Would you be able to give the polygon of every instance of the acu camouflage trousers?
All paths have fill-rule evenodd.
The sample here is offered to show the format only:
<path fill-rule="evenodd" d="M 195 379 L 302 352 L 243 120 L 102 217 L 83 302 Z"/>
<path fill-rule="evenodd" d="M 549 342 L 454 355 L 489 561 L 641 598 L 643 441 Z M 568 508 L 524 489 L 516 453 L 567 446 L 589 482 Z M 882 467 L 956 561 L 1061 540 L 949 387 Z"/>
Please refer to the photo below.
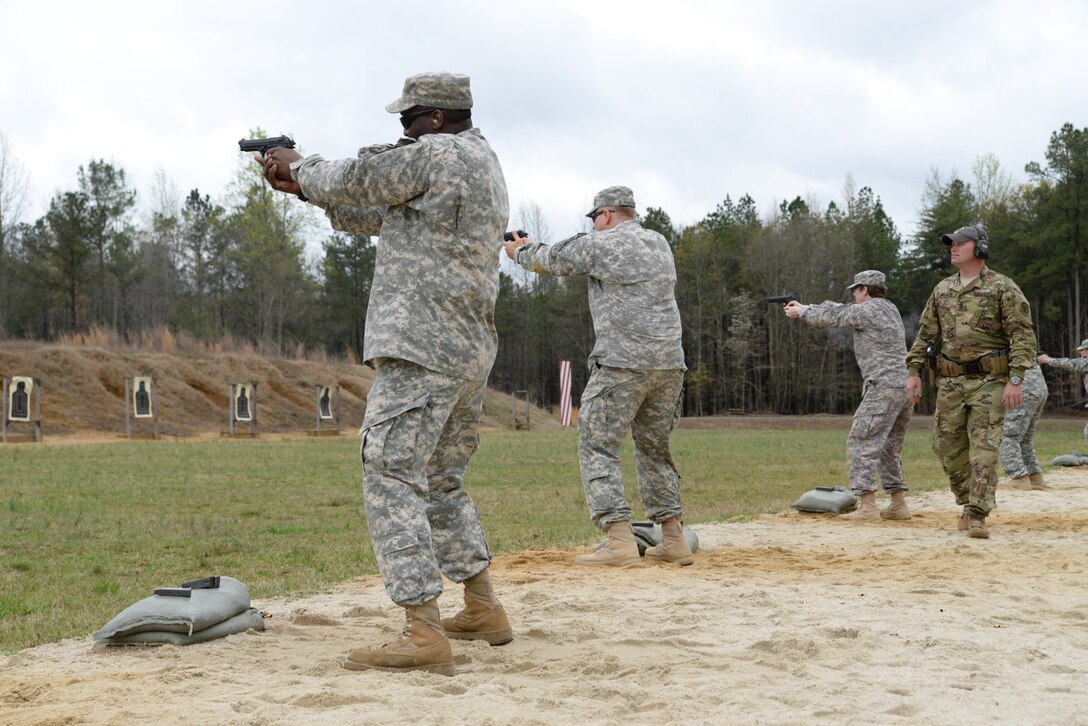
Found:
<path fill-rule="evenodd" d="M 905 383 L 885 384 L 869 381 L 865 385 L 862 401 L 855 413 L 847 445 L 851 489 L 856 493 L 875 492 L 878 474 L 885 493 L 909 490 L 903 478 L 901 455 L 907 427 L 913 411 L 913 403 L 908 399 Z"/>
<path fill-rule="evenodd" d="M 626 500 L 618 451 L 629 428 L 633 438 L 639 494 L 648 518 L 658 523 L 673 517 L 681 517 L 679 475 L 674 465 L 669 447 L 670 434 L 679 417 L 684 370 L 639 370 L 595 366 L 581 398 L 579 417 L 579 458 L 585 495 L 592 520 L 599 528 L 606 529 L 612 522 L 631 519 L 631 509 Z"/>
<path fill-rule="evenodd" d="M 368 397 L 362 430 L 363 495 L 366 518 L 377 561 L 388 595 L 399 605 L 418 605 L 437 597 L 443 590 L 441 575 L 460 583 L 484 570 L 491 560 L 478 513 L 462 482 L 469 459 L 478 447 L 478 427 L 487 381 L 466 381 L 448 376 L 404 360 L 382 359 Z"/>
<path fill-rule="evenodd" d="M 1005 379 L 989 375 L 983 376 L 938 377 L 933 448 L 950 480 L 950 487 L 958 504 L 967 506 L 972 513 L 985 516 L 996 506 L 995 495 L 997 480 L 998 449 L 1002 438 L 1005 409 L 1002 401 Z"/>
<path fill-rule="evenodd" d="M 1035 395 L 1025 390 L 1020 407 L 1006 411 L 1003 427 L 1003 436 L 1000 446 L 1000 462 L 1006 474 L 1012 478 L 1025 477 L 1042 471 L 1037 459 L 1033 439 L 1036 428 L 1042 414 L 1047 395 Z"/>

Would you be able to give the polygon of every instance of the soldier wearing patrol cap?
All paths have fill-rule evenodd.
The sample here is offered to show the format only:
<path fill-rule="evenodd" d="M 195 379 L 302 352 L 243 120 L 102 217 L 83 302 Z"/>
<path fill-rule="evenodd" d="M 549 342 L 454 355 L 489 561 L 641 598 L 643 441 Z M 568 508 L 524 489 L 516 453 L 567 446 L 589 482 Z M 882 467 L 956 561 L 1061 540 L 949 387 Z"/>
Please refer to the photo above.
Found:
<path fill-rule="evenodd" d="M 904 495 L 909 488 L 903 478 L 901 453 L 913 406 L 906 392 L 905 331 L 898 309 L 886 297 L 887 286 L 884 273 L 874 270 L 866 270 L 856 274 L 847 291 L 853 295 L 854 305 L 827 301 L 811 306 L 794 300 L 785 305 L 784 312 L 790 318 L 801 319 L 818 328 L 848 328 L 853 330 L 855 355 L 864 380 L 862 401 L 855 413 L 847 447 L 851 488 L 860 500 L 857 511 L 839 517 L 851 521 L 906 520 L 912 518 Z M 877 476 L 891 503 L 882 511 L 876 505 Z"/>
<path fill-rule="evenodd" d="M 672 252 L 664 236 L 642 227 L 636 218 L 634 195 L 627 186 L 611 186 L 598 193 L 587 216 L 593 221 L 593 230 L 549 246 L 515 234 L 505 245 L 506 254 L 523 268 L 542 274 L 588 276 L 589 302 L 597 340 L 589 358 L 590 378 L 582 394 L 579 418 L 579 460 L 587 503 L 594 523 L 608 534 L 607 542 L 595 552 L 574 558 L 579 566 L 622 566 L 640 562 L 631 522 L 631 509 L 625 499 L 618 450 L 629 428 L 633 436 L 639 492 L 648 517 L 661 525 L 663 542 L 646 550 L 647 559 L 689 565 L 695 560 L 683 532 L 679 480 L 669 449 L 669 436 L 678 418 L 685 367 L 681 338 L 681 321 L 675 297 L 676 274 Z"/>
<path fill-rule="evenodd" d="M 1038 361 L 1041 365 L 1045 365 L 1060 369 L 1073 371 L 1083 375 L 1082 384 L 1087 395 L 1088 393 L 1088 339 L 1084 339 L 1076 349 L 1078 358 L 1053 358 L 1045 354 L 1039 354 Z M 1083 430 L 1084 439 L 1088 442 L 1088 423 Z M 1087 402 L 1084 408 L 1088 408 Z"/>
<path fill-rule="evenodd" d="M 353 650 L 342 664 L 348 669 L 425 670 L 450 675 L 455 671 L 448 637 L 483 640 L 497 646 L 513 638 L 507 617 L 492 588 L 488 567 L 491 560 L 478 513 L 461 485 L 470 456 L 474 452 L 487 379 L 498 348 L 493 314 L 500 279 L 495 244 L 502 238 L 509 216 L 508 192 L 498 158 L 471 119 L 472 96 L 467 75 L 426 72 L 406 79 L 402 94 L 385 109 L 400 116 L 402 141 L 361 148 L 357 158 L 331 161 L 277 147 L 261 160 L 266 178 L 277 190 L 301 195 L 325 211 L 334 228 L 356 234 L 380 236 L 365 329 L 363 360 L 377 368 L 362 426 L 363 492 L 366 517 L 379 569 L 391 598 L 406 609 L 407 625 L 402 640 L 380 650 Z M 465 585 L 465 608 L 454 617 L 440 620 L 438 605 L 443 576 Z"/>
<path fill-rule="evenodd" d="M 907 356 L 908 392 L 915 402 L 922 396 L 921 370 L 929 364 L 928 352 L 934 353 L 937 387 L 933 448 L 947 474 L 957 503 L 963 507 L 958 528 L 973 538 L 989 538 L 986 518 L 996 505 L 998 451 L 1003 433 L 1004 411 L 1021 405 L 1024 372 L 1035 365 L 1036 345 L 1029 304 L 1014 281 L 988 268 L 989 239 L 981 225 L 970 225 L 943 236 L 942 241 L 950 247 L 951 264 L 959 271 L 938 283 L 928 299 L 920 319 L 917 337 Z"/>

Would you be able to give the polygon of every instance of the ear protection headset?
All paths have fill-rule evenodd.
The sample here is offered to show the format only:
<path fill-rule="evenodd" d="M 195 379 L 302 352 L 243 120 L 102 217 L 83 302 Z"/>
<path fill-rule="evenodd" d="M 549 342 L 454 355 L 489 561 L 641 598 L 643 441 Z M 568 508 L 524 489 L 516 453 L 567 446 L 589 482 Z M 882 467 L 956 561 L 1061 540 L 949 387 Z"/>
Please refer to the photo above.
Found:
<path fill-rule="evenodd" d="M 989 258 L 989 242 L 987 234 L 984 228 L 980 225 L 971 225 L 978 235 L 978 239 L 975 243 L 974 250 L 974 257 L 985 260 Z"/>

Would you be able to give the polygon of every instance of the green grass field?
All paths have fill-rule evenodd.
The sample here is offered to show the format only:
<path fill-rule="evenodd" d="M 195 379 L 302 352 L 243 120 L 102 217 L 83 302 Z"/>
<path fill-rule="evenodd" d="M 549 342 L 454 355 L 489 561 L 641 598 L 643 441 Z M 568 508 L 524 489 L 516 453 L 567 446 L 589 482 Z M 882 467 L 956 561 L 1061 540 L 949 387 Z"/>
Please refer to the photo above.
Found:
<path fill-rule="evenodd" d="M 254 598 L 315 592 L 358 575 L 377 572 L 362 514 L 358 438 L 176 442 L 127 441 L 94 445 L 10 445 L 0 447 L 0 652 L 7 653 L 62 637 L 91 635 L 116 613 L 160 587 L 207 574 L 228 574 L 247 583 Z M 812 486 L 846 484 L 845 440 L 848 418 L 840 425 L 809 429 L 680 429 L 673 436 L 674 457 L 683 476 L 684 504 L 688 523 L 723 521 L 784 509 Z M 496 554 L 593 543 L 601 536 L 588 523 L 576 460 L 576 431 L 485 432 L 466 480 Z M 947 486 L 929 446 L 929 431 L 911 429 L 904 452 L 904 467 L 914 492 Z M 1079 424 L 1068 420 L 1046 421 L 1036 440 L 1042 462 L 1083 445 Z M 640 519 L 629 442 L 624 451 L 629 499 Z"/>

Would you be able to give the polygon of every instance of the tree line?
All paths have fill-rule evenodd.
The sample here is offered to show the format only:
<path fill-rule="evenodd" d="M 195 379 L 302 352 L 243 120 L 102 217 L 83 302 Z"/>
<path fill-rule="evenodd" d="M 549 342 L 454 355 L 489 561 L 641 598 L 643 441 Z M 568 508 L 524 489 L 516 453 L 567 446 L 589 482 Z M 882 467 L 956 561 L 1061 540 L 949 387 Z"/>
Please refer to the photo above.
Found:
<path fill-rule="evenodd" d="M 791 292 L 804 302 L 846 301 L 845 287 L 859 269 L 878 269 L 888 274 L 889 296 L 903 314 L 910 339 L 932 286 L 953 271 L 941 235 L 966 224 L 982 222 L 992 239 L 990 266 L 1016 280 L 1031 303 L 1040 347 L 1055 356 L 1069 356 L 1085 332 L 1088 264 L 1088 130 L 1066 124 L 1051 134 L 1040 161 L 1027 164 L 1019 182 L 991 154 L 978 157 L 968 177 L 933 170 L 920 193 L 920 217 L 914 232 L 901 234 L 873 189 L 846 180 L 841 200 L 825 204 L 800 195 L 761 215 L 751 196 L 727 197 L 698 222 L 678 226 L 662 208 L 647 207 L 639 221 L 666 236 L 675 254 L 688 374 L 685 389 L 685 414 L 848 412 L 861 398 L 849 331 L 823 331 L 789 320 L 764 297 Z M 73 189 L 55 194 L 40 219 L 25 220 L 27 174 L 0 133 L 0 337 L 50 341 L 101 326 L 129 341 L 154 328 L 205 340 L 230 337 L 282 355 L 317 350 L 359 359 L 377 240 L 332 232 L 315 208 L 269 190 L 254 164 L 244 159 L 226 193 L 216 198 L 195 189 L 182 196 L 162 176 L 141 205 L 122 167 L 95 158 L 77 170 Z M 594 343 L 584 279 L 536 277 L 513 270 L 502 273 L 495 318 L 501 344 L 490 383 L 507 391 L 525 391 L 537 404 L 556 405 L 559 397 L 558 360 L 572 359 L 575 394 L 589 376 L 583 364 Z M 527 203 L 511 220 L 537 240 L 553 241 L 539 206 Z M 1075 407 L 1083 400 L 1078 380 L 1060 376 L 1051 377 L 1052 407 Z M 320 253 L 307 255 L 308 242 L 320 239 Z"/>

